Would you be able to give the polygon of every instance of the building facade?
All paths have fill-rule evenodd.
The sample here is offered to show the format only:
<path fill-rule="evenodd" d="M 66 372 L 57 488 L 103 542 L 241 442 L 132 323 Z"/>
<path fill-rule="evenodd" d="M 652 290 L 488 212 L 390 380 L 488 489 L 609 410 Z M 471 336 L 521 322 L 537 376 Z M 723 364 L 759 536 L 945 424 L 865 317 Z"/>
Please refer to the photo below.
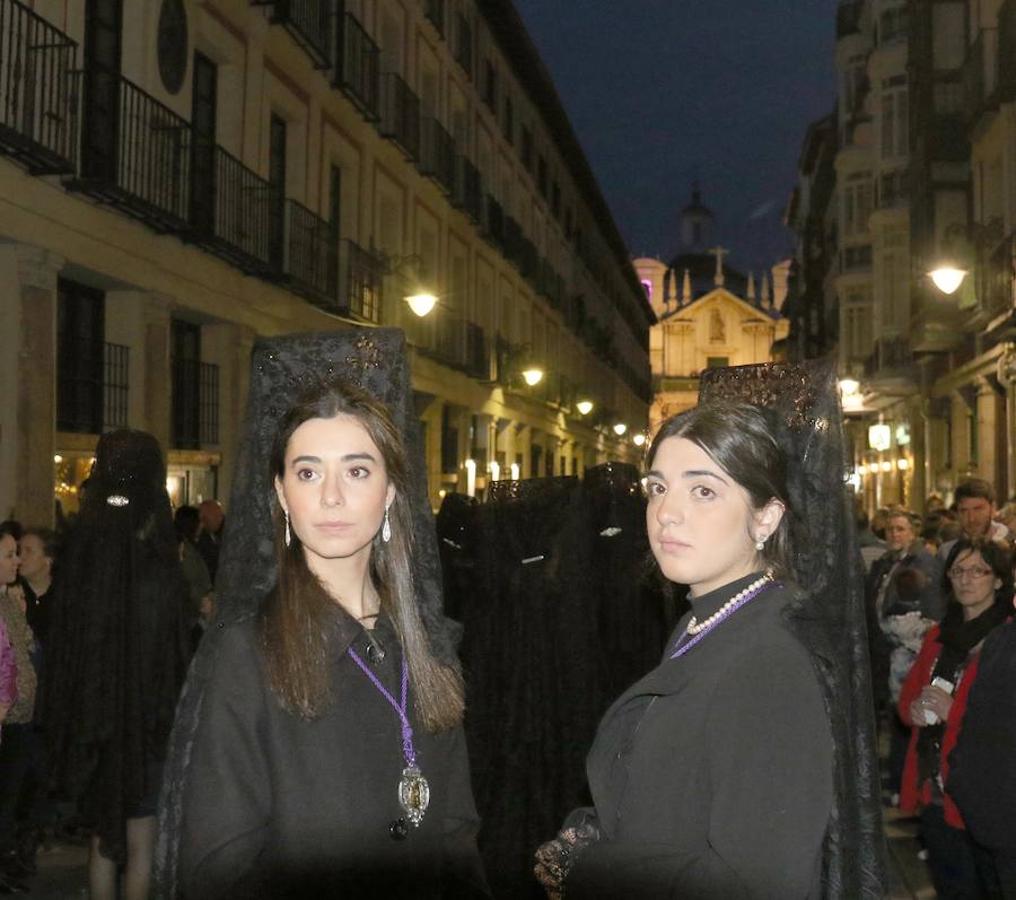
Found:
<path fill-rule="evenodd" d="M 852 478 L 867 508 L 899 503 L 921 509 L 929 493 L 950 497 L 960 480 L 975 475 L 991 481 L 1002 501 L 1016 492 L 1016 410 L 1014 406 L 1013 231 L 1016 220 L 1016 154 L 1012 121 L 1016 110 L 1016 2 L 865 0 L 840 4 L 837 16 L 837 65 L 840 82 L 833 184 L 814 199 L 816 132 L 808 132 L 790 218 L 800 238 L 796 267 L 808 277 L 791 289 L 791 308 L 814 306 L 824 284 L 823 308 L 837 310 L 838 330 L 814 335 L 795 316 L 790 343 L 807 356 L 835 351 L 845 386 L 844 406 L 852 442 Z M 968 273 L 958 291 L 946 295 L 934 283 L 929 273 L 948 265 Z M 827 253 L 812 253 L 822 208 L 835 212 L 835 228 L 824 228 Z"/>
<path fill-rule="evenodd" d="M 0 405 L 0 511 L 33 523 L 52 521 L 54 496 L 72 513 L 100 432 L 123 425 L 149 430 L 167 447 L 173 501 L 228 497 L 245 397 L 250 350 L 256 336 L 377 325 L 405 328 L 410 348 L 417 409 L 424 429 L 432 502 L 446 491 L 481 491 L 488 479 L 576 473 L 607 458 L 635 459 L 636 448 L 612 426 L 644 427 L 651 394 L 647 336 L 654 317 L 544 66 L 509 0 L 33 0 L 0 0 L 0 364 L 7 403 Z M 419 319 L 403 300 L 425 289 L 439 298 L 435 311 Z M 520 373 L 538 365 L 543 381 L 530 388 Z M 591 413 L 577 413 L 579 399 L 593 402 Z"/>
<path fill-rule="evenodd" d="M 679 253 L 668 262 L 652 258 L 637 258 L 634 264 L 658 321 L 650 331 L 650 358 L 653 377 L 654 396 L 650 416 L 651 433 L 664 419 L 697 405 L 700 373 L 708 368 L 768 362 L 774 360 L 774 347 L 786 341 L 789 322 L 781 312 L 787 291 L 787 266 L 782 264 L 759 273 L 746 275 L 724 264 L 728 249 L 712 245 L 714 221 L 697 188 L 681 214 Z"/>

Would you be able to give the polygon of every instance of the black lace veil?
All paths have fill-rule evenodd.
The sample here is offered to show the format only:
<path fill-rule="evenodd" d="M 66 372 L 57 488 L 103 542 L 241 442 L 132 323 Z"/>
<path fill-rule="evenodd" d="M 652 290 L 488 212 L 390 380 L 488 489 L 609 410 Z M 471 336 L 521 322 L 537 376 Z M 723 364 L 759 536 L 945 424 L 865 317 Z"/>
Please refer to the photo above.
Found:
<path fill-rule="evenodd" d="M 746 402 L 766 409 L 780 443 L 789 456 L 788 487 L 793 513 L 790 524 L 794 555 L 794 578 L 803 589 L 803 595 L 788 611 L 788 625 L 809 650 L 821 682 L 834 742 L 834 805 L 824 847 L 823 896 L 829 900 L 872 900 L 885 896 L 886 852 L 882 830 L 876 744 L 863 597 L 863 573 L 845 480 L 846 456 L 834 365 L 822 359 L 797 365 L 771 364 L 710 370 L 703 374 L 699 402 Z"/>
<path fill-rule="evenodd" d="M 79 512 L 72 527 L 53 610 L 42 693 L 42 706 L 53 786 L 61 795 L 76 798 L 85 821 L 99 837 L 104 854 L 121 863 L 126 858 L 126 819 L 158 790 L 158 764 L 164 753 L 187 660 L 183 615 L 188 591 L 181 570 L 166 483 L 166 468 L 157 440 L 143 431 L 119 430 L 104 434 L 98 442 L 96 457 Z"/>
<path fill-rule="evenodd" d="M 201 713 L 201 699 L 216 656 L 220 629 L 226 624 L 253 616 L 276 578 L 271 511 L 273 489 L 268 469 L 271 442 L 280 420 L 299 394 L 316 383 L 341 379 L 354 382 L 387 405 L 406 445 L 414 516 L 414 581 L 422 620 L 437 660 L 458 667 L 455 649 L 456 633 L 442 611 L 440 567 L 433 518 L 428 501 L 423 450 L 415 411 L 404 335 L 398 328 L 361 328 L 329 333 L 301 334 L 259 340 L 254 344 L 247 410 L 230 503 L 228 508 L 216 588 L 216 617 L 193 661 L 177 711 L 163 789 L 156 854 L 156 897 L 175 900 L 177 887 L 177 855 L 183 791 L 192 741 Z"/>

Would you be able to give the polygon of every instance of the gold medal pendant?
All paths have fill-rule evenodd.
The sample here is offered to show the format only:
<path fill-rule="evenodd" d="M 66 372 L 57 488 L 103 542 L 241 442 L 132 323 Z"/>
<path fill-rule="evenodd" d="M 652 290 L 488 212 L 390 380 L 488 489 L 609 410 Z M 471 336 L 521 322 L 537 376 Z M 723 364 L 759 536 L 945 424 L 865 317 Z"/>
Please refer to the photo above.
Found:
<path fill-rule="evenodd" d="M 429 804 L 430 798 L 429 784 L 417 766 L 411 764 L 403 770 L 398 789 L 399 802 L 409 821 L 414 827 L 419 825 Z"/>

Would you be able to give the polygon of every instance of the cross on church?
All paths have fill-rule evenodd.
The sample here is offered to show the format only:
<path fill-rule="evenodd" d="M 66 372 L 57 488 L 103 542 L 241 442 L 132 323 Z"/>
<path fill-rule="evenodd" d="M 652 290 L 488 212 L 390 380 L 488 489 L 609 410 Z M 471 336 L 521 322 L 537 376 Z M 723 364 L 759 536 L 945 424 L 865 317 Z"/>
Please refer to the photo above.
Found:
<path fill-rule="evenodd" d="M 729 254 L 729 250 L 718 245 L 707 252 L 716 255 L 716 271 L 714 279 L 715 286 L 723 286 L 725 281 L 723 269 L 723 259 L 725 255 Z"/>

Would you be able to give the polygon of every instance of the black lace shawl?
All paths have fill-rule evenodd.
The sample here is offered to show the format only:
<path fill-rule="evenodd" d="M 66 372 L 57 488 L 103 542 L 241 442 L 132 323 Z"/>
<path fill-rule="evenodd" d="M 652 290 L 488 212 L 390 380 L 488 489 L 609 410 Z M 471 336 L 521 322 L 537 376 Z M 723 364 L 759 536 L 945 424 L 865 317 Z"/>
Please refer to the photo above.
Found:
<path fill-rule="evenodd" d="M 121 863 L 126 857 L 126 819 L 158 792 L 159 761 L 163 758 L 188 655 L 183 617 L 188 592 L 181 570 L 165 482 L 166 472 L 158 442 L 145 432 L 121 430 L 102 435 L 96 451 L 96 461 L 69 542 L 54 603 L 43 688 L 43 718 L 49 747 L 51 772 L 55 790 L 78 800 L 84 820 L 99 836 L 104 854 Z"/>
<path fill-rule="evenodd" d="M 882 831 L 876 744 L 863 598 L 863 572 L 845 479 L 847 465 L 834 366 L 830 361 L 814 361 L 799 365 L 771 364 L 708 370 L 702 377 L 700 402 L 749 402 L 768 411 L 780 442 L 789 455 L 788 480 L 792 508 L 791 535 L 795 550 L 793 579 L 804 589 L 800 600 L 788 609 L 788 625 L 811 653 L 822 687 L 834 743 L 834 806 L 824 845 L 823 896 L 829 900 L 866 900 L 885 896 L 886 850 Z"/>
<path fill-rule="evenodd" d="M 271 442 L 279 421 L 298 395 L 316 382 L 340 379 L 351 380 L 386 404 L 402 433 L 410 464 L 409 481 L 414 494 L 414 580 L 422 619 L 436 657 L 449 665 L 458 666 L 455 649 L 457 633 L 442 612 L 441 579 L 432 512 L 427 497 L 425 464 L 413 398 L 404 334 L 391 328 L 358 328 L 329 333 L 302 334 L 257 340 L 253 350 L 250 388 L 245 423 L 219 562 L 215 621 L 198 648 L 182 693 L 173 730 L 160 807 L 154 897 L 175 900 L 177 888 L 177 857 L 183 793 L 191 744 L 201 713 L 201 699 L 218 650 L 218 631 L 226 624 L 253 616 L 276 579 L 270 504 L 273 488 L 267 469 Z"/>

